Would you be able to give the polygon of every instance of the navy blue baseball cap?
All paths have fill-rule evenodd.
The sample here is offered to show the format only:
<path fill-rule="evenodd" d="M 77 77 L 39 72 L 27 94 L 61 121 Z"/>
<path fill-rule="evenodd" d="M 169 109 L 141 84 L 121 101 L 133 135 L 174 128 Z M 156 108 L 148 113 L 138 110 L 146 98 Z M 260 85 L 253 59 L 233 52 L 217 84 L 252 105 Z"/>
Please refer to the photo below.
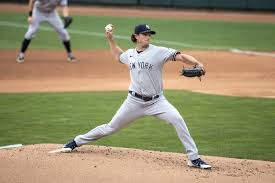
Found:
<path fill-rule="evenodd" d="M 156 34 L 156 32 L 151 30 L 149 26 L 150 25 L 143 24 L 139 24 L 141 25 L 137 25 L 135 28 L 135 34 L 146 33 Z"/>

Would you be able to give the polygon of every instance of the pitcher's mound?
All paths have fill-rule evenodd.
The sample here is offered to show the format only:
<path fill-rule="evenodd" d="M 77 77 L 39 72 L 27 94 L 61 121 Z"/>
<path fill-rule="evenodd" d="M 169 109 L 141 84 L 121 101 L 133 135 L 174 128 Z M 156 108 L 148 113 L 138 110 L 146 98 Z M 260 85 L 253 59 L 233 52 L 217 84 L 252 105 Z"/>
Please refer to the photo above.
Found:
<path fill-rule="evenodd" d="M 0 150 L 0 175 L 0 183 L 18 183 L 16 182 L 41 183 L 69 183 L 73 182 L 77 183 L 81 182 L 108 183 L 149 183 L 156 182 L 160 183 L 183 182 L 221 182 L 225 183 L 240 182 L 260 183 L 267 182 L 273 182 L 275 179 L 275 162 L 248 160 L 244 160 L 229 158 L 202 156 L 204 160 L 212 165 L 212 170 L 203 170 L 187 167 L 186 156 L 180 153 L 157 152 L 144 150 L 97 146 L 89 145 L 80 147 L 75 151 L 71 153 L 56 153 L 52 154 L 47 152 L 63 147 L 61 145 L 44 144 L 30 145 L 12 149 L 4 149 Z"/>

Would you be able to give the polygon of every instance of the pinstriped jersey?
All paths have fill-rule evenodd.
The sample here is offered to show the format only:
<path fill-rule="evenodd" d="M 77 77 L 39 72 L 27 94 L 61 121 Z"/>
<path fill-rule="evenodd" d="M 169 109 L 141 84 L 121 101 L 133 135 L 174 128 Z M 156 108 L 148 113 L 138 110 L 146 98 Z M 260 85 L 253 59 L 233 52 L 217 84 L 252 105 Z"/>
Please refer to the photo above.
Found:
<path fill-rule="evenodd" d="M 158 94 L 160 94 L 163 90 L 163 67 L 165 63 L 169 60 L 175 60 L 176 54 L 180 52 L 170 48 L 156 46 L 149 43 L 149 47 L 139 54 L 136 49 L 129 49 L 120 55 L 120 62 L 128 65 L 130 73 L 130 77 L 131 81 L 129 88 L 129 90 L 133 91 L 142 95 L 148 96 L 152 96 Z"/>
<path fill-rule="evenodd" d="M 55 10 L 55 9 L 58 5 L 65 6 L 68 4 L 68 0 L 35 0 L 35 7 L 42 12 L 50 13 L 51 12 Z"/>

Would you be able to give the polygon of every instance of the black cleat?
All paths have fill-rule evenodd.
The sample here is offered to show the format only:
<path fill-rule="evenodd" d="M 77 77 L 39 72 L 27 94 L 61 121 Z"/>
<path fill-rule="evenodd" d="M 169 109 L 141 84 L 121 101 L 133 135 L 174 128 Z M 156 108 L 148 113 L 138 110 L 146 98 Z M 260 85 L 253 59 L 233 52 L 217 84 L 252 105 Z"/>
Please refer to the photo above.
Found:
<path fill-rule="evenodd" d="M 211 166 L 206 163 L 199 158 L 195 160 L 188 160 L 188 166 L 193 167 L 199 168 L 202 169 L 211 169 Z"/>
<path fill-rule="evenodd" d="M 61 149 L 64 149 L 64 151 L 69 152 L 73 151 L 76 147 L 78 147 L 75 141 L 73 140 L 71 141 L 64 145 L 65 146 Z"/>
<path fill-rule="evenodd" d="M 70 53 L 67 58 L 68 62 L 77 62 L 77 60 L 75 56 L 71 53 Z"/>
<path fill-rule="evenodd" d="M 23 63 L 24 61 L 24 56 L 23 56 L 19 54 L 16 59 L 17 62 L 19 63 Z"/>

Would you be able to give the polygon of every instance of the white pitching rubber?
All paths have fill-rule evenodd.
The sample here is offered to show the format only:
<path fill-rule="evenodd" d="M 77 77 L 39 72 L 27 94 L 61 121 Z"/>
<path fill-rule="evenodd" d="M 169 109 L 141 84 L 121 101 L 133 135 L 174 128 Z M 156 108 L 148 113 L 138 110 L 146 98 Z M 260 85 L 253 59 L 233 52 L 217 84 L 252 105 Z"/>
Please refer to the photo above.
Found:
<path fill-rule="evenodd" d="M 53 150 L 48 153 L 68 153 L 72 152 L 72 149 L 70 148 L 60 148 L 62 149 Z"/>

